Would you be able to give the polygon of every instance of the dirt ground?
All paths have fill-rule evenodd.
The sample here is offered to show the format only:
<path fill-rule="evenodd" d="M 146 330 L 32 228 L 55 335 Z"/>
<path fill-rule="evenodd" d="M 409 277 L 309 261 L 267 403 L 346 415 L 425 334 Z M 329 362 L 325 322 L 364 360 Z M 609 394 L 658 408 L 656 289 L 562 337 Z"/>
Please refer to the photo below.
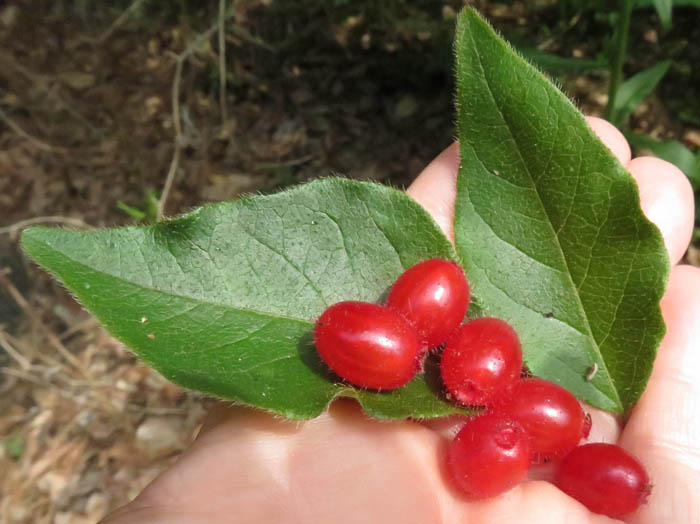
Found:
<path fill-rule="evenodd" d="M 21 256 L 16 235 L 31 221 L 72 227 L 111 226 L 132 223 L 139 211 L 149 218 L 153 192 L 160 192 L 170 169 L 174 176 L 165 211 L 171 216 L 208 202 L 234 199 L 243 193 L 264 192 L 336 172 L 404 187 L 454 136 L 449 38 L 428 25 L 374 33 L 363 28 L 362 18 L 325 19 L 322 23 L 285 22 L 284 8 L 268 0 L 238 2 L 227 22 L 225 70 L 221 69 L 216 9 L 138 2 L 117 2 L 111 9 L 87 0 L 81 2 L 7 1 L 0 8 L 0 346 L 0 523 L 93 523 L 134 496 L 189 445 L 213 401 L 176 387 L 142 364 L 79 307 L 66 291 Z M 700 132 L 691 107 L 683 120 L 655 95 L 632 118 L 636 129 L 684 140 L 691 148 L 700 145 Z M 587 114 L 602 114 L 607 97 L 604 73 L 563 77 L 565 87 Z M 531 21 L 523 4 L 477 3 L 503 27 L 526 27 Z M 648 16 L 638 34 L 639 46 L 654 45 L 653 21 Z M 461 2 L 444 2 L 434 13 L 441 20 L 450 20 Z M 574 56 L 596 52 L 592 47 L 562 44 Z M 222 70 L 226 83 L 225 97 L 218 96 Z"/>

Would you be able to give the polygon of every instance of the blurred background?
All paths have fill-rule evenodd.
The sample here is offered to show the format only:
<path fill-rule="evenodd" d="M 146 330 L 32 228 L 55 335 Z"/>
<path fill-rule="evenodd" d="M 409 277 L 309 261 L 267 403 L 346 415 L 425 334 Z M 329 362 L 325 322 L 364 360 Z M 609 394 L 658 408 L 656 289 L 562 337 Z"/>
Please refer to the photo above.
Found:
<path fill-rule="evenodd" d="M 154 222 L 160 214 L 175 215 L 202 203 L 232 199 L 244 193 L 269 192 L 333 172 L 403 187 L 455 137 L 451 48 L 455 15 L 465 3 L 476 5 L 517 49 L 559 82 L 584 113 L 607 117 L 622 129 L 638 154 L 655 154 L 680 166 L 696 188 L 700 178 L 700 0 L 529 0 L 525 1 L 351 0 L 114 0 L 7 0 L 0 4 L 0 523 L 92 523 L 133 497 L 189 444 L 212 402 L 171 384 L 143 365 L 96 324 L 57 283 L 24 259 L 18 248 L 17 235 L 30 223 L 44 223 L 83 228 Z M 700 235 L 696 234 L 685 262 L 699 264 Z"/>

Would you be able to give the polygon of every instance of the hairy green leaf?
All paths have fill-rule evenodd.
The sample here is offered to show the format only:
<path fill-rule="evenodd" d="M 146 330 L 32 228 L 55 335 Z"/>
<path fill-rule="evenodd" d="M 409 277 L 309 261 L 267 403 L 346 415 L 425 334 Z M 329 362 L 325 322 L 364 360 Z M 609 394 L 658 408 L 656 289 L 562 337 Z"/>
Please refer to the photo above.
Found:
<path fill-rule="evenodd" d="M 279 194 L 245 198 L 234 202 L 204 206 L 185 216 L 146 227 L 127 227 L 87 233 L 45 228 L 29 228 L 22 236 L 23 247 L 38 263 L 56 275 L 111 332 L 167 378 L 186 387 L 298 419 L 314 417 L 336 396 L 356 396 L 369 414 L 382 418 L 435 417 L 460 411 L 441 398 L 437 371 L 430 365 L 409 384 L 391 392 L 372 392 L 352 389 L 331 376 L 316 354 L 312 336 L 313 321 L 327 306 L 342 300 L 377 301 L 405 268 L 430 257 L 456 258 L 450 243 L 426 211 L 405 194 L 387 187 L 337 178 L 320 180 Z"/>
<path fill-rule="evenodd" d="M 660 233 L 642 214 L 636 183 L 595 135 L 571 102 L 533 67 L 515 53 L 473 9 L 460 14 L 457 33 L 458 134 L 461 154 L 455 224 L 457 250 L 465 266 L 473 294 L 472 315 L 493 315 L 511 322 L 521 337 L 526 362 L 533 373 L 559 383 L 590 404 L 607 410 L 625 411 L 636 401 L 646 385 L 658 345 L 665 330 L 659 306 L 668 274 L 668 259 Z"/>

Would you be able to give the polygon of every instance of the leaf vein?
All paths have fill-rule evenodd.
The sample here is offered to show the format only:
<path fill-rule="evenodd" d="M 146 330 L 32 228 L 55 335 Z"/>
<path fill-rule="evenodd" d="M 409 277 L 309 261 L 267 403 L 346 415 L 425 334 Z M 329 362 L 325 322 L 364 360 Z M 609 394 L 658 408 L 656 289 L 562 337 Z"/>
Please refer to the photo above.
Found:
<path fill-rule="evenodd" d="M 326 299 L 315 284 L 304 271 L 297 266 L 285 253 L 274 248 L 257 237 L 251 232 L 244 229 L 245 233 L 252 239 L 279 256 L 300 275 L 301 275 L 320 299 L 324 307 L 328 307 Z"/>
<path fill-rule="evenodd" d="M 200 303 L 201 304 L 234 311 L 239 311 L 253 314 L 265 317 L 271 317 L 276 319 L 285 320 L 311 325 L 314 324 L 309 319 L 299 318 L 281 314 L 274 312 L 268 312 L 259 310 L 245 306 L 217 303 L 205 300 L 201 298 L 184 295 L 167 290 L 160 289 L 154 286 L 149 287 L 141 283 L 129 280 L 121 276 L 117 276 L 103 270 L 99 270 L 88 265 L 83 261 L 77 259 L 49 244 L 44 243 L 56 252 L 66 257 L 77 265 L 94 272 L 102 274 L 140 288 L 144 290 L 149 291 L 167 296 Z"/>
<path fill-rule="evenodd" d="M 494 94 L 489 81 L 487 75 L 479 49 L 474 39 L 474 35 L 470 33 L 469 35 L 472 41 L 474 52 L 479 64 L 486 88 L 493 102 L 494 107 L 497 111 L 501 118 L 504 126 L 510 135 L 516 147 L 514 148 L 517 152 L 526 171 L 531 181 L 540 203 L 544 212 L 548 216 L 547 209 L 535 183 L 529 166 L 522 155 L 521 148 L 511 128 L 505 115 Z M 611 383 L 612 381 L 600 348 L 593 335 L 586 311 L 578 291 L 575 295 L 577 299 L 578 305 L 582 313 L 584 323 L 589 333 L 588 336 L 592 342 L 591 346 L 596 352 L 597 359 L 601 364 Z M 553 236 L 556 240 L 556 245 L 561 256 L 563 262 L 567 269 L 566 273 L 570 281 L 573 288 L 576 289 L 572 276 L 568 261 L 550 219 L 547 223 L 552 231 Z M 613 383 L 612 385 L 616 395 L 616 400 L 618 404 L 621 402 Z"/>

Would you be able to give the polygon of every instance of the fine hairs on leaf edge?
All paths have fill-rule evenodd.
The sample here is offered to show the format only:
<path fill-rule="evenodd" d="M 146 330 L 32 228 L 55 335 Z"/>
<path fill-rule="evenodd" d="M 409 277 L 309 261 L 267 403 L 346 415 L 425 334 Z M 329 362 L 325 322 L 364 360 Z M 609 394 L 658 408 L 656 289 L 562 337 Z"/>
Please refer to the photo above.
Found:
<path fill-rule="evenodd" d="M 603 149 L 608 158 L 621 167 L 634 190 L 635 200 L 633 209 L 638 209 L 642 218 L 656 231 L 658 239 L 662 240 L 661 230 L 641 212 L 641 201 L 638 186 L 631 174 L 619 161 L 609 148 L 605 146 L 587 122 L 579 109 L 560 87 L 559 83 L 551 79 L 546 73 L 527 59 L 495 28 L 473 7 L 467 7 L 458 18 L 457 25 L 457 32 L 466 33 L 464 20 L 469 16 L 482 23 L 496 36 L 496 40 L 499 44 L 504 46 L 520 61 L 545 77 L 550 83 L 556 87 L 562 99 L 566 101 L 574 111 L 578 120 L 583 124 L 589 137 L 603 145 Z M 670 262 L 667 251 L 665 263 L 667 276 L 661 297 L 665 291 L 668 281 L 668 274 L 670 270 Z M 462 34 L 455 36 L 454 45 L 457 46 Z M 459 98 L 456 92 L 455 105 L 459 109 Z M 457 111 L 456 123 L 458 122 L 460 112 Z M 455 81 L 455 91 L 459 84 Z M 453 68 L 457 69 L 457 60 Z"/>
<path fill-rule="evenodd" d="M 428 420 L 445 416 L 445 414 L 431 416 L 425 413 L 413 413 L 403 419 L 384 415 L 383 413 L 365 405 L 360 397 L 362 392 L 371 390 L 353 387 L 343 382 L 335 382 L 339 389 L 333 393 L 326 404 L 322 406 L 315 412 L 302 415 L 288 409 L 277 410 L 260 406 L 250 403 L 225 397 L 209 390 L 203 389 L 193 390 L 186 386 L 180 386 L 189 390 L 227 403 L 233 406 L 245 407 L 283 419 L 301 422 L 315 418 L 327 411 L 337 399 L 354 399 L 366 414 L 377 420 L 389 422 L 399 420 L 413 419 L 418 420 Z M 23 247 L 32 260 L 58 282 L 81 307 L 85 311 L 95 318 L 98 318 L 83 302 L 59 277 L 58 273 L 36 260 L 23 243 Z M 120 341 L 121 346 L 167 380 L 177 383 L 159 371 L 154 362 L 144 355 L 138 353 L 127 345 Z M 471 415 L 475 411 L 454 405 L 451 415 Z M 100 320 L 108 332 L 112 332 L 109 321 Z M 40 226 L 36 226 L 28 229 L 59 229 Z M 135 226 L 140 228 L 153 226 Z M 310 327 L 314 324 L 309 323 Z"/>
<path fill-rule="evenodd" d="M 555 95 L 573 110 L 573 116 L 581 125 L 588 139 L 598 142 L 601 146 L 600 154 L 604 155 L 608 161 L 619 167 L 620 181 L 625 183 L 630 190 L 632 195 L 631 212 L 647 227 L 646 232 L 651 241 L 663 248 L 662 252 L 663 276 L 657 291 L 653 297 L 654 307 L 649 310 L 651 315 L 655 316 L 662 326 L 652 352 L 652 359 L 656 356 L 661 341 L 666 330 L 659 303 L 668 284 L 668 278 L 670 271 L 670 261 L 663 242 L 663 238 L 658 227 L 645 216 L 641 208 L 639 190 L 635 180 L 625 167 L 621 165 L 615 156 L 601 141 L 568 96 L 559 89 L 555 89 Z M 467 37 L 471 25 L 480 26 L 493 37 L 495 45 L 505 50 L 504 54 L 509 54 L 526 69 L 542 74 L 539 68 L 526 59 L 507 41 L 501 37 L 496 29 L 472 7 L 465 7 L 458 16 L 455 38 L 455 68 L 457 73 L 461 70 L 459 46 Z M 620 391 L 633 391 L 630 387 L 619 388 L 614 386 L 618 393 L 619 401 L 617 411 L 621 413 L 629 411 L 634 403 L 625 403 L 619 395 Z M 457 81 L 455 85 L 457 94 L 455 97 L 458 123 L 462 113 L 459 100 L 460 84 L 460 76 L 456 74 Z M 651 373 L 651 365 L 641 376 L 645 385 Z M 544 73 L 544 79 L 553 84 Z M 598 342 L 594 340 L 596 349 L 598 348 Z M 460 133 L 459 124 L 456 129 Z M 456 222 L 458 214 L 454 215 Z"/>
<path fill-rule="evenodd" d="M 280 191 L 265 195 L 248 195 L 233 201 L 205 204 L 179 216 L 163 219 L 154 225 L 129 225 L 118 228 L 102 228 L 88 232 L 59 228 L 64 231 L 78 234 L 82 236 L 102 233 L 107 230 L 123 229 L 154 230 L 176 224 L 180 221 L 196 220 L 197 216 L 206 210 L 238 203 L 243 204 L 251 199 L 262 200 L 277 198 L 281 195 L 302 191 L 309 185 L 323 185 L 340 184 L 335 190 L 355 189 L 359 191 L 377 189 L 388 199 L 400 198 L 409 205 L 415 216 L 428 221 L 436 239 L 449 250 L 449 258 L 462 265 L 452 245 L 429 213 L 403 191 L 381 184 L 338 177 L 324 177 Z M 220 395 L 205 387 L 197 387 L 196 390 L 215 398 L 237 405 L 249 406 L 290 419 L 305 420 L 319 416 L 337 398 L 354 398 L 360 403 L 367 414 L 378 419 L 394 420 L 407 418 L 428 419 L 451 414 L 468 414 L 466 410 L 451 406 L 439 414 L 434 413 L 431 407 L 401 416 L 396 416 L 367 400 L 362 399 L 363 391 L 339 382 L 336 389 L 325 404 L 314 411 L 307 408 L 298 412 L 281 406 L 279 410 L 272 406 L 258 406 L 247 401 Z M 59 229 L 40 226 L 26 229 L 23 233 L 21 242 L 24 251 L 61 284 L 85 310 L 96 316 L 78 295 L 59 278 L 58 272 L 46 266 L 46 255 L 66 257 L 70 261 L 70 256 L 58 250 L 40 234 Z M 132 350 L 128 345 L 123 345 L 153 369 L 159 370 L 148 354 Z M 116 331 L 108 318 L 98 317 L 110 333 Z M 176 383 L 181 381 L 160 369 L 161 375 Z M 293 319 L 308 324 L 310 329 L 313 324 L 310 319 Z M 184 385 L 188 390 L 192 387 Z"/>

